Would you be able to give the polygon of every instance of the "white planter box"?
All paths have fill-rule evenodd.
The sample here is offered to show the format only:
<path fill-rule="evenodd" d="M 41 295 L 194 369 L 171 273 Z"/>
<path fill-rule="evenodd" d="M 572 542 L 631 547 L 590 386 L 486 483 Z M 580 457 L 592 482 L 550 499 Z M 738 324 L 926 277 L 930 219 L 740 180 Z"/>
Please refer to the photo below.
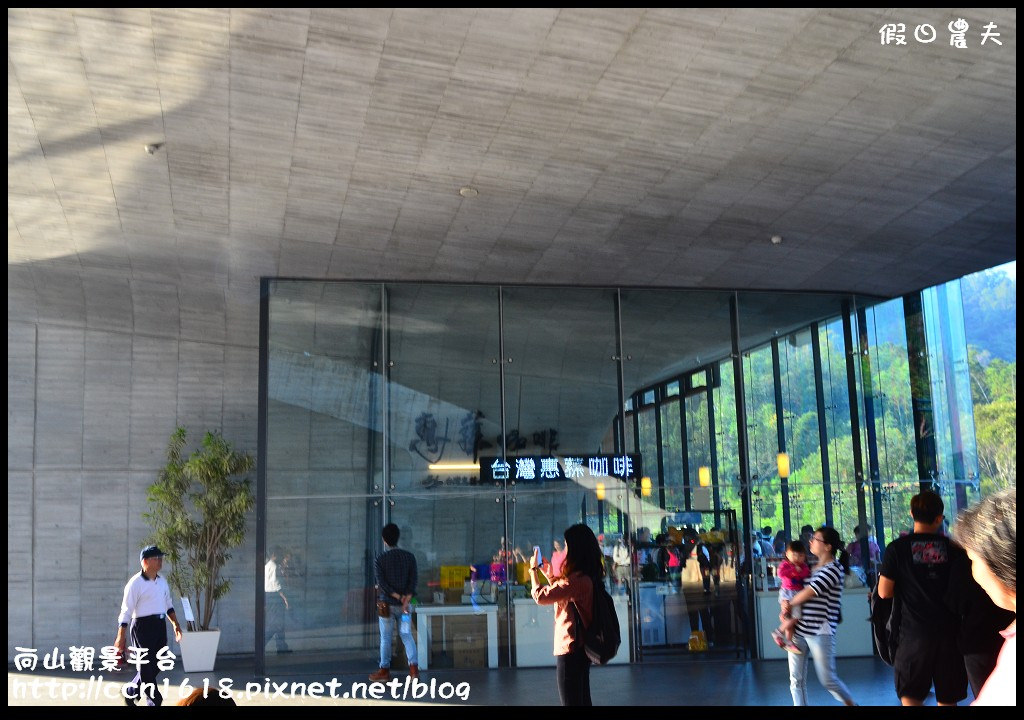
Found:
<path fill-rule="evenodd" d="M 219 630 L 183 632 L 180 643 L 181 649 L 183 668 L 185 672 L 208 672 L 214 669 L 221 631 Z"/>

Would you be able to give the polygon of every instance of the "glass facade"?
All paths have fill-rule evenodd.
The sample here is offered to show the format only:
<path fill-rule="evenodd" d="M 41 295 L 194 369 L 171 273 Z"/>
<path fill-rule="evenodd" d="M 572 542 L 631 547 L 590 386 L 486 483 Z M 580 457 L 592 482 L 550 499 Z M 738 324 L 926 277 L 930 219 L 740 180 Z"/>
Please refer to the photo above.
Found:
<path fill-rule="evenodd" d="M 372 669 L 378 660 L 379 630 L 375 609 L 374 566 L 383 525 L 395 521 L 418 564 L 417 659 L 422 668 L 553 665 L 551 612 L 529 600 L 525 568 L 534 546 L 558 565 L 563 531 L 573 523 L 588 523 L 602 543 L 624 633 L 618 662 L 682 653 L 697 658 L 767 656 L 761 632 L 775 626 L 760 605 L 775 596 L 774 555 L 806 526 L 833 525 L 850 541 L 856 525 L 871 529 L 882 546 L 905 527 L 909 497 L 922 486 L 940 489 L 951 511 L 974 499 L 978 475 L 958 283 L 884 303 L 835 295 L 264 280 L 262 339 L 259 551 L 271 558 L 290 607 L 283 612 L 261 583 L 256 594 L 264 645 L 257 662 L 270 673 L 310 659 L 353 671 Z M 395 641 L 393 667 L 406 662 L 402 643 Z"/>
<path fill-rule="evenodd" d="M 968 355 L 960 280 L 943 284 L 921 292 L 924 313 L 931 394 L 933 398 L 936 463 L 935 476 L 928 478 L 943 497 L 950 517 L 979 499 L 979 468 L 968 363 Z"/>
<path fill-rule="evenodd" d="M 269 325 L 273 330 L 268 343 L 265 462 L 266 472 L 266 548 L 277 560 L 277 579 L 282 585 L 290 607 L 285 611 L 273 602 L 266 604 L 265 637 L 271 648 L 333 653 L 344 657 L 362 653 L 370 627 L 367 603 L 368 565 L 372 537 L 379 537 L 382 409 L 379 336 L 382 315 L 380 286 L 370 285 L 315 283 L 276 283 L 269 309 Z M 288 636 L 291 628 L 317 628 L 299 644 Z"/>

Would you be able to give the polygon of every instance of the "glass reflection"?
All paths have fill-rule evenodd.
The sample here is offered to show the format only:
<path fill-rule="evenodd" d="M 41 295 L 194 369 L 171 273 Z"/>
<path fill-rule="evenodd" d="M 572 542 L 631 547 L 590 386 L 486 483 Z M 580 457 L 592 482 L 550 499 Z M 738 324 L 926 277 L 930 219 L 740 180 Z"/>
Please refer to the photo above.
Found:
<path fill-rule="evenodd" d="M 372 567 L 384 522 L 395 521 L 419 565 L 419 652 L 422 668 L 552 665 L 551 623 L 527 596 L 525 565 L 535 544 L 556 573 L 561 533 L 576 521 L 588 524 L 602 542 L 624 629 L 640 656 L 758 652 L 752 623 L 762 595 L 773 593 L 775 541 L 799 536 L 801 527 L 832 522 L 849 541 L 857 524 L 873 530 L 880 545 L 899 531 L 918 481 L 912 400 L 934 398 L 939 466 L 957 480 L 975 468 L 960 326 L 941 317 L 960 298 L 951 287 L 924 300 L 930 370 L 924 387 L 911 390 L 902 302 L 854 305 L 851 311 L 863 465 L 868 476 L 864 517 L 859 517 L 841 297 L 776 293 L 740 293 L 741 360 L 745 379 L 753 527 L 739 527 L 743 504 L 728 293 L 273 281 L 269 306 L 266 531 L 268 555 L 288 605 L 283 611 L 267 598 L 265 648 L 268 666 L 276 670 L 312 656 L 358 672 L 375 666 L 378 643 Z M 627 451 L 638 456 L 636 477 L 568 473 L 571 459 L 610 457 Z M 965 503 L 955 481 L 945 492 L 950 509 Z M 790 458 L 789 478 L 779 478 L 777 455 L 783 449 Z M 745 557 L 743 539 L 755 539 L 752 557 Z M 394 642 L 396 669 L 401 667 L 402 643 Z M 508 465 L 507 478 L 493 475 L 498 463 Z M 752 536 L 766 526 L 774 528 L 770 538 Z"/>
<path fill-rule="evenodd" d="M 374 650 L 367 633 L 377 624 L 371 610 L 372 558 L 369 549 L 379 537 L 380 501 L 368 498 L 378 491 L 381 462 L 381 385 L 373 367 L 380 362 L 381 293 L 378 285 L 293 282 L 271 282 L 269 321 L 266 475 L 267 479 L 266 576 L 280 583 L 287 606 L 277 602 L 278 594 L 266 591 L 265 638 L 266 665 L 281 668 L 296 661 L 296 656 L 316 655 L 354 668 L 373 667 Z M 269 571 L 272 556 L 277 573 Z"/>
<path fill-rule="evenodd" d="M 478 484 L 480 456 L 495 456 L 501 430 L 499 338 L 496 288 L 457 286 L 422 286 L 398 285 L 387 287 L 387 338 L 388 342 L 387 393 L 390 471 L 389 492 L 446 491 Z"/>

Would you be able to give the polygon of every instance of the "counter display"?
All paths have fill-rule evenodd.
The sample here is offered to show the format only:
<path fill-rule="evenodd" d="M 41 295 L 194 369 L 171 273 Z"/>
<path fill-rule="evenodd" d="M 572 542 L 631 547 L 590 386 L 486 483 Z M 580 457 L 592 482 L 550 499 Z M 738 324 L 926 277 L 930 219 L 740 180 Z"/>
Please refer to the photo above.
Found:
<path fill-rule="evenodd" d="M 871 656 L 874 652 L 869 619 L 868 591 L 866 587 L 844 589 L 841 604 L 843 621 L 838 625 L 836 637 L 836 657 L 852 657 Z M 780 609 L 777 591 L 759 591 L 755 592 L 756 608 L 758 616 L 758 639 L 759 657 L 766 659 L 786 659 L 789 653 L 775 644 L 770 633 L 778 627 Z"/>
<path fill-rule="evenodd" d="M 553 654 L 554 638 L 554 605 L 539 606 L 530 598 L 518 598 L 513 600 L 514 618 L 514 629 L 515 665 L 519 667 L 554 667 L 555 659 Z M 627 598 L 623 595 L 613 595 L 616 613 L 619 621 L 621 643 L 618 653 L 608 664 L 628 664 L 630 659 L 629 642 L 629 613 Z"/>
<path fill-rule="evenodd" d="M 653 646 L 686 644 L 689 640 L 691 629 L 685 593 L 667 583 L 655 582 L 640 582 L 639 587 L 641 646 Z"/>

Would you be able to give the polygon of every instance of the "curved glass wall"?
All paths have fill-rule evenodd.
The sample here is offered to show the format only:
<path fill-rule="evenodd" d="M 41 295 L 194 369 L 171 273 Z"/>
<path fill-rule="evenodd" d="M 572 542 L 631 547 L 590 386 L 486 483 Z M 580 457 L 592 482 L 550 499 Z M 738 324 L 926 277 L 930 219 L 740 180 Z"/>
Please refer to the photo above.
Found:
<path fill-rule="evenodd" d="M 563 530 L 580 521 L 592 527 L 606 555 L 609 587 L 618 602 L 624 641 L 620 663 L 663 655 L 772 657 L 776 647 L 762 637 L 775 625 L 777 542 L 797 537 L 804 525 L 832 524 L 849 540 L 856 525 L 872 528 L 881 544 L 899 531 L 909 497 L 923 484 L 941 489 L 952 511 L 973 499 L 977 472 L 957 285 L 886 303 L 816 294 L 355 283 L 267 280 L 263 355 L 259 545 L 268 567 L 256 590 L 265 643 L 258 657 L 259 668 L 282 673 L 299 662 L 329 663 L 343 672 L 373 669 L 380 653 L 373 570 L 383 524 L 395 521 L 418 564 L 417 658 L 422 668 L 553 665 L 550 608 L 538 608 L 528 597 L 525 566 L 534 545 L 557 572 Z M 409 662 L 395 637 L 393 668 Z M 870 637 L 843 644 L 870 654 Z"/>
<path fill-rule="evenodd" d="M 783 553 L 785 542 L 806 538 L 806 527 L 815 528 L 823 524 L 837 525 L 835 511 L 841 486 L 833 477 L 833 463 L 829 462 L 830 443 L 828 421 L 836 421 L 836 395 L 848 397 L 845 365 L 833 369 L 834 377 L 828 373 L 829 348 L 822 350 L 820 328 L 844 314 L 843 298 L 823 295 L 784 293 L 740 293 L 740 338 L 748 347 L 743 354 L 745 379 L 748 444 L 751 458 L 751 483 L 755 528 L 777 557 Z M 832 435 L 850 434 L 849 423 L 833 428 Z M 846 355 L 840 350 L 837 357 L 841 359 Z M 839 342 L 843 341 L 840 325 Z"/>
<path fill-rule="evenodd" d="M 734 563 L 738 538 L 735 505 L 731 514 L 723 509 L 716 412 L 712 398 L 720 383 L 717 360 L 730 354 L 730 293 L 645 290 L 620 290 L 620 308 L 626 424 L 638 428 L 636 447 L 644 454 L 644 473 L 652 479 L 649 497 L 641 486 L 634 516 L 640 524 L 630 539 L 636 546 L 638 583 L 632 596 L 636 609 L 636 633 L 641 657 L 683 652 L 696 656 L 745 653 L 741 602 L 738 598 Z"/>
<path fill-rule="evenodd" d="M 809 537 L 815 528 L 824 525 L 836 526 L 845 542 L 852 540 L 852 534 L 844 534 L 842 513 L 835 511 L 842 494 L 842 477 L 833 477 L 830 455 L 829 419 L 834 435 L 857 432 L 854 425 L 835 423 L 840 414 L 827 407 L 826 385 L 848 377 L 852 368 L 845 360 L 847 352 L 839 353 L 845 364 L 831 379 L 826 373 L 828 355 L 822 353 L 820 328 L 851 313 L 854 299 L 812 294 L 776 293 L 740 293 L 739 298 L 739 324 L 743 361 L 747 439 L 750 458 L 750 490 L 753 521 L 751 540 L 753 599 L 756 622 L 755 642 L 762 657 L 782 657 L 786 654 L 774 646 L 770 635 L 777 617 L 778 569 L 789 541 L 802 540 L 812 567 L 818 560 L 810 553 Z M 855 614 L 866 600 L 868 587 L 845 590 L 842 602 Z M 861 633 L 855 633 L 842 653 L 871 653 L 871 647 Z M 860 518 L 864 490 L 855 482 L 850 506 Z M 844 345 L 853 338 L 845 329 L 841 335 Z M 849 397 L 848 385 L 842 390 Z"/>

